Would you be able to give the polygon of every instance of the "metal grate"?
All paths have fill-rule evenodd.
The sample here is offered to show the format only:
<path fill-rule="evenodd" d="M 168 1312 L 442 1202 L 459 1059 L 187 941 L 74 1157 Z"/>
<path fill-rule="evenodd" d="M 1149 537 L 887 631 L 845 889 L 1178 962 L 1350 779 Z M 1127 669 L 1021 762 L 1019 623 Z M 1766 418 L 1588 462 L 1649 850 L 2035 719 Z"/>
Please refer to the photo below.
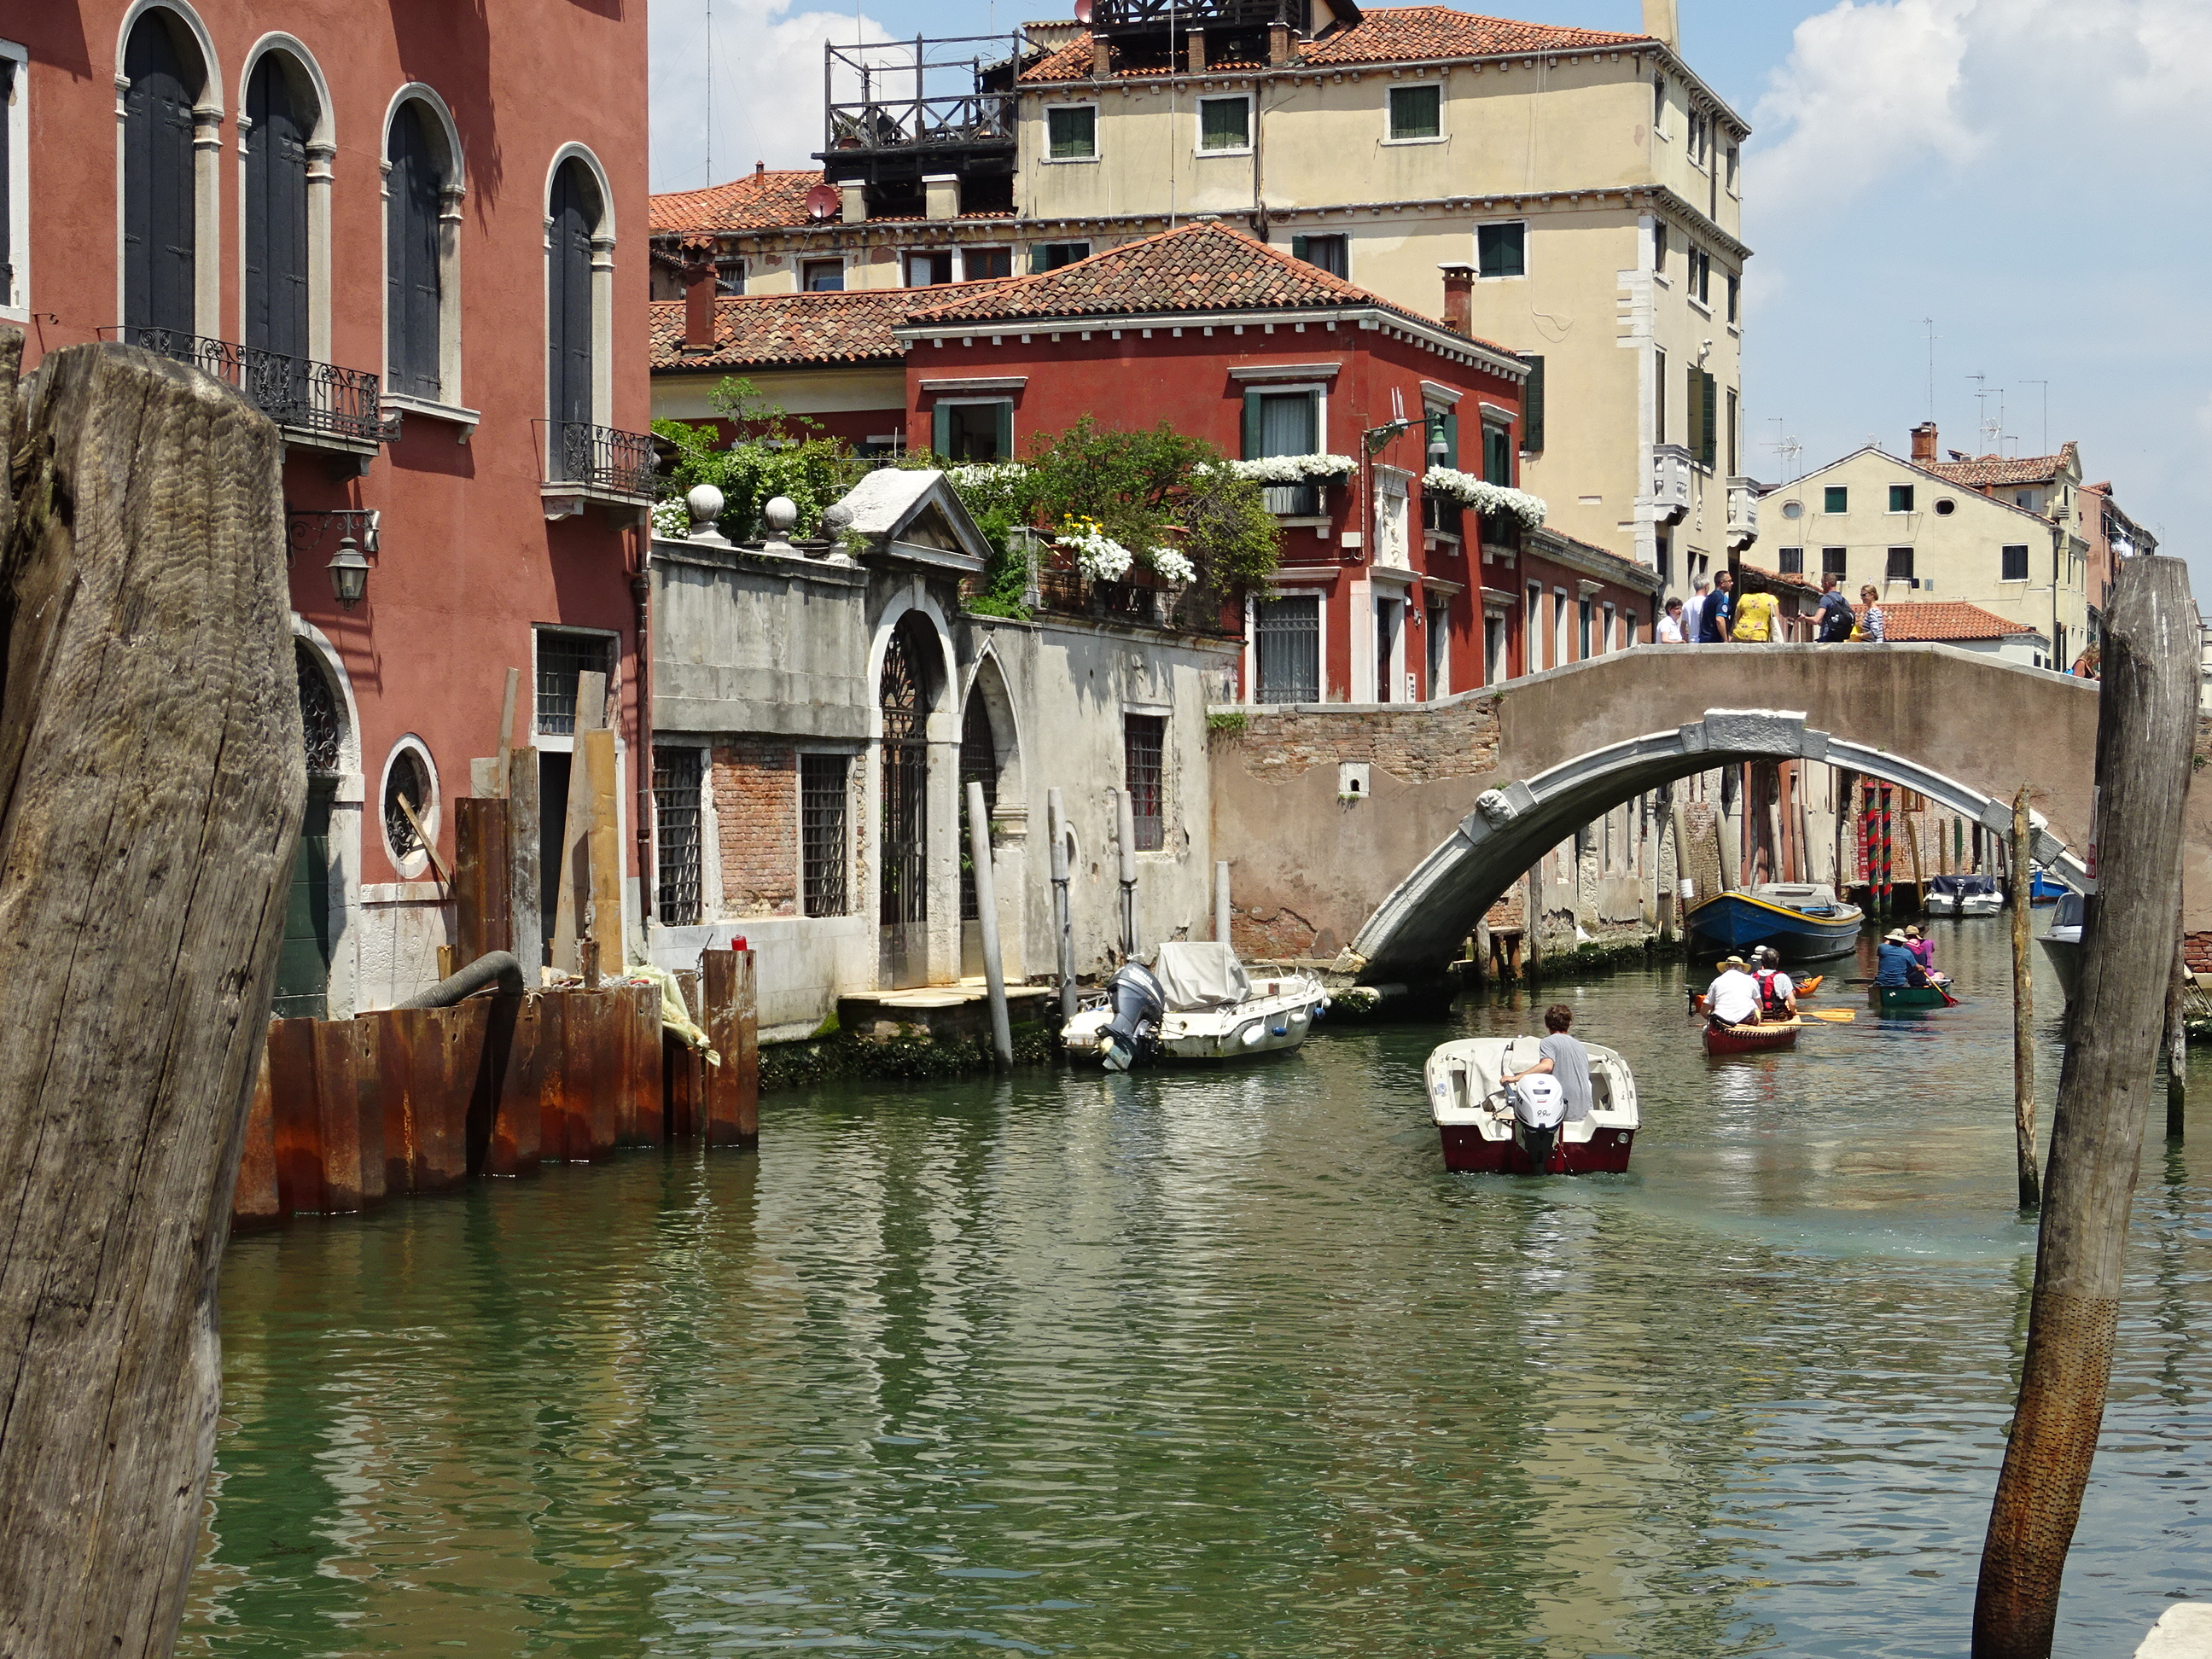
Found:
<path fill-rule="evenodd" d="M 542 734 L 568 735 L 576 732 L 578 678 L 586 672 L 605 674 L 612 688 L 614 640 L 609 636 L 541 628 L 536 634 L 536 730 Z"/>
<path fill-rule="evenodd" d="M 544 483 L 554 484 L 571 484 L 644 501 L 651 498 L 658 464 L 651 434 L 629 432 L 576 422 L 538 422 L 551 428 Z"/>
<path fill-rule="evenodd" d="M 847 798 L 849 757 L 833 754 L 801 754 L 800 762 L 803 909 L 809 917 L 842 916 L 848 914 L 847 882 Z"/>
<path fill-rule="evenodd" d="M 307 769 L 312 773 L 330 773 L 340 770 L 343 724 L 332 688 L 310 647 L 295 638 L 295 666 Z"/>
<path fill-rule="evenodd" d="M 702 919 L 703 752 L 696 748 L 656 747 L 653 752 L 653 782 L 656 826 L 657 915 L 662 925 L 696 926 Z"/>
<path fill-rule="evenodd" d="M 1125 775 L 1131 799 L 1135 850 L 1158 851 L 1164 846 L 1164 716 L 1125 715 Z"/>
<path fill-rule="evenodd" d="M 884 738 L 880 752 L 881 804 L 880 807 L 879 973 L 894 989 L 918 983 L 923 972 L 927 902 L 927 744 L 923 732 L 929 701 L 924 667 L 907 629 L 894 631 L 886 652 L 878 691 Z"/>
<path fill-rule="evenodd" d="M 960 918 L 963 922 L 981 920 L 969 835 L 967 787 L 971 781 L 982 785 L 987 818 L 995 813 L 998 771 L 994 741 L 988 713 L 981 696 L 971 694 L 963 721 L 960 754 L 961 860 Z"/>
<path fill-rule="evenodd" d="M 1316 702 L 1320 702 L 1319 596 L 1309 595 L 1256 602 L 1255 609 L 1255 637 L 1258 684 L 1256 701 L 1262 703 Z"/>
<path fill-rule="evenodd" d="M 252 404 L 280 427 L 294 431 L 366 443 L 383 442 L 388 436 L 383 415 L 378 374 L 150 325 L 118 325 L 100 331 L 125 343 L 193 366 L 240 390 Z"/>
<path fill-rule="evenodd" d="M 382 805 L 382 817 L 386 840 L 395 862 L 403 860 L 422 845 L 401 802 L 420 820 L 429 812 L 429 781 L 420 757 L 412 749 L 404 749 L 394 757 L 387 773 Z"/>

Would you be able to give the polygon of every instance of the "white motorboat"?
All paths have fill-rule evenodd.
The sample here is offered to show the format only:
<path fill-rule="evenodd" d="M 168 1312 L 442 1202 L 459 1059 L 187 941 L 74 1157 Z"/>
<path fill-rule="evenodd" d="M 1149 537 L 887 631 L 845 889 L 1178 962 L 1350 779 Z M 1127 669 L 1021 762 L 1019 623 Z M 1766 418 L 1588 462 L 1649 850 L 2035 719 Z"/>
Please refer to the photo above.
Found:
<path fill-rule="evenodd" d="M 1984 875 L 1941 875 L 1929 878 L 1923 900 L 1923 912 L 1929 917 L 1971 918 L 2000 914 L 2004 907 L 2004 896 L 1994 877 Z"/>
<path fill-rule="evenodd" d="M 1153 968 L 1128 963 L 1110 977 L 1100 994 L 1085 1000 L 1062 1029 L 1061 1042 L 1073 1059 L 1098 1059 L 1109 1070 L 1121 1071 L 1147 1060 L 1224 1060 L 1297 1048 L 1328 1006 L 1328 991 L 1316 976 L 1305 974 L 1278 975 L 1254 981 L 1225 943 L 1169 941 L 1160 945 Z"/>
<path fill-rule="evenodd" d="M 2039 941 L 2058 978 L 2063 996 L 2069 1003 L 2075 994 L 2080 975 L 2085 896 L 2069 890 L 2059 896 L 2048 927 Z"/>
<path fill-rule="evenodd" d="M 1541 1057 L 1534 1036 L 1464 1039 L 1445 1043 L 1431 1052 L 1424 1072 L 1432 1119 L 1438 1129 L 1447 1170 L 1457 1172 L 1537 1174 L 1625 1172 L 1640 1119 L 1635 1080 L 1626 1060 L 1610 1048 L 1588 1044 L 1594 1109 L 1579 1122 L 1563 1122 L 1540 1107 L 1501 1080 L 1501 1073 L 1524 1071 Z"/>

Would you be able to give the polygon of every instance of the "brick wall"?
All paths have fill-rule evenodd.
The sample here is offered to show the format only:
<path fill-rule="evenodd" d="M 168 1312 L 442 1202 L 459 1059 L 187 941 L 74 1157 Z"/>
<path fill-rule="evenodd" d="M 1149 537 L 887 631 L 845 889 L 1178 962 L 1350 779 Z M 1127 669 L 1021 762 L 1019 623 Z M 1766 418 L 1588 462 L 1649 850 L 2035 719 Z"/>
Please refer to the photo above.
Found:
<path fill-rule="evenodd" d="M 799 875 L 797 756 L 791 748 L 749 745 L 720 746 L 714 750 L 712 784 L 722 874 L 723 914 L 730 917 L 796 915 Z"/>
<path fill-rule="evenodd" d="M 1261 708 L 1249 710 L 1242 732 L 1216 732 L 1217 756 L 1224 745 L 1240 757 L 1249 774 L 1263 779 L 1297 775 L 1317 765 L 1333 768 L 1340 763 L 1366 763 L 1404 781 L 1424 782 L 1480 775 L 1496 769 L 1498 734 L 1494 698 L 1484 695 L 1449 705 L 1418 719 Z"/>

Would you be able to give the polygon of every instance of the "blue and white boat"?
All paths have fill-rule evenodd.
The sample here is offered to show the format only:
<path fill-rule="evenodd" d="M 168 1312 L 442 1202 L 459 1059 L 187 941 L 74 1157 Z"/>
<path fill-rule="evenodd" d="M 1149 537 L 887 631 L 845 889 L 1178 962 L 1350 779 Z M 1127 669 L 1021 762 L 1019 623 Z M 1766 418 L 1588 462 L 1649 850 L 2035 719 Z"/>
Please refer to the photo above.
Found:
<path fill-rule="evenodd" d="M 2038 908 L 2053 904 L 2071 890 L 2038 865 L 2032 866 L 2029 887 L 2031 905 Z"/>
<path fill-rule="evenodd" d="M 1817 960 L 1846 954 L 1856 947 L 1863 914 L 1858 907 L 1838 901 L 1832 889 L 1814 884 L 1775 883 L 1717 895 L 1690 909 L 1684 921 L 1694 949 L 1705 953 L 1741 954 L 1756 947 L 1772 945 L 1786 963 Z"/>

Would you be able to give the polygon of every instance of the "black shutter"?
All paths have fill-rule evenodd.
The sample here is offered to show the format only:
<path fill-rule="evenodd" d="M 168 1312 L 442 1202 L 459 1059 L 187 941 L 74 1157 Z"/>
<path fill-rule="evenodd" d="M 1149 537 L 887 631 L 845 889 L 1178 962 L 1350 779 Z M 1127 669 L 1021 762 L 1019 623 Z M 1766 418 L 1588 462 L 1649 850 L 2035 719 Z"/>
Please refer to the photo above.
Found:
<path fill-rule="evenodd" d="M 15 303 L 12 229 L 12 204 L 10 191 L 12 121 L 9 117 L 15 65 L 14 59 L 0 59 L 0 304 Z"/>
<path fill-rule="evenodd" d="M 387 211 L 387 318 L 391 382 L 397 392 L 434 401 L 441 397 L 440 335 L 441 302 L 439 248 L 441 177 L 419 106 L 410 101 L 394 116 L 390 141 Z"/>
<path fill-rule="evenodd" d="M 581 162 L 571 159 L 556 174 L 550 204 L 551 231 L 549 254 L 549 413 L 564 427 L 592 425 L 593 368 L 591 289 L 591 238 L 596 191 Z"/>
<path fill-rule="evenodd" d="M 1522 448 L 1531 453 L 1540 453 L 1545 447 L 1545 358 L 1542 355 L 1522 354 L 1522 360 L 1528 367 L 1528 377 L 1524 386 Z"/>
<path fill-rule="evenodd" d="M 196 227 L 192 105 L 185 64 L 163 18 L 149 13 L 134 26 L 125 53 L 125 324 L 134 329 L 161 329 L 187 337 L 194 332 L 194 262 Z"/>
<path fill-rule="evenodd" d="M 276 54 L 262 58 L 249 84 L 247 110 L 251 122 L 246 172 L 245 344 L 303 360 L 308 356 L 308 335 L 306 139 L 310 123 L 295 106 L 290 82 Z"/>

